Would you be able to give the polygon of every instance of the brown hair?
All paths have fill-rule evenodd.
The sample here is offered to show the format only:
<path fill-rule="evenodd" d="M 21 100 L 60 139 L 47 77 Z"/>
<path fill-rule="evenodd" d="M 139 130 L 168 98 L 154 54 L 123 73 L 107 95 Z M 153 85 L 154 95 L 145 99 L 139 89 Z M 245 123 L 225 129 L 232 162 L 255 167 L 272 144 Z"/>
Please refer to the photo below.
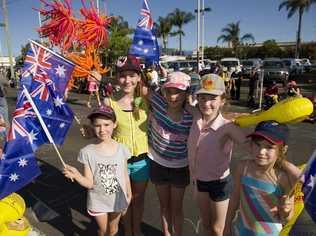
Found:
<path fill-rule="evenodd" d="M 283 162 L 286 158 L 286 145 L 284 144 L 280 144 L 276 145 L 278 149 L 278 157 L 274 165 L 275 170 L 276 169 L 280 169 L 282 168 L 282 164 Z"/>

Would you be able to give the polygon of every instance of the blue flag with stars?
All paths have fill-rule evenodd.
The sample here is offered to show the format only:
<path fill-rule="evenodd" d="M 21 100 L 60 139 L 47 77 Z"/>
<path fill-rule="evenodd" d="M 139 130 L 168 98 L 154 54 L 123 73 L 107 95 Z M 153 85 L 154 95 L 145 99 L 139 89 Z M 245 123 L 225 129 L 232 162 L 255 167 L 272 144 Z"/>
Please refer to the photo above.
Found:
<path fill-rule="evenodd" d="M 74 65 L 53 52 L 40 45 L 32 42 L 31 47 L 26 58 L 23 70 L 21 85 L 27 89 L 31 97 L 46 125 L 53 139 L 56 144 L 62 144 L 73 120 L 73 113 L 69 106 L 63 101 L 64 93 L 74 67 Z M 16 110 L 13 112 L 11 125 L 7 135 L 2 157 L 0 160 L 0 199 L 21 188 L 27 184 L 40 174 L 35 157 L 34 153 L 43 143 L 50 143 L 30 103 L 22 90 L 19 94 L 17 99 Z"/>
<path fill-rule="evenodd" d="M 150 10 L 148 6 L 147 0 L 143 0 L 143 5 L 140 12 L 140 18 L 137 24 L 132 44 L 129 50 L 129 55 L 135 55 L 133 56 L 144 58 L 147 64 L 149 63 L 153 64 L 154 63 L 158 64 L 160 55 L 158 41 L 153 29 L 153 21 Z"/>
<path fill-rule="evenodd" d="M 4 150 L 11 150 L 8 152 L 3 154 L 0 158 L 0 200 L 13 192 L 14 192 L 20 189 L 37 177 L 41 172 L 37 164 L 37 162 L 31 146 L 27 139 L 20 139 L 16 141 L 14 146 L 7 147 L 9 143 L 5 144 Z"/>
<path fill-rule="evenodd" d="M 302 190 L 304 194 L 304 205 L 306 210 L 309 214 L 315 223 L 316 223 L 316 150 L 315 150 L 305 168 L 303 173 L 304 179 Z"/>
<path fill-rule="evenodd" d="M 66 88 L 74 68 L 74 64 L 73 64 L 61 56 L 56 53 L 33 41 L 31 41 L 29 50 L 25 58 L 21 81 L 21 88 L 23 84 L 31 93 L 31 86 L 37 86 L 32 88 L 32 90 L 35 95 L 39 95 L 41 99 L 47 99 L 48 93 L 45 84 L 53 84 L 55 87 L 55 92 L 63 94 Z M 35 84 L 32 82 L 36 82 Z"/>

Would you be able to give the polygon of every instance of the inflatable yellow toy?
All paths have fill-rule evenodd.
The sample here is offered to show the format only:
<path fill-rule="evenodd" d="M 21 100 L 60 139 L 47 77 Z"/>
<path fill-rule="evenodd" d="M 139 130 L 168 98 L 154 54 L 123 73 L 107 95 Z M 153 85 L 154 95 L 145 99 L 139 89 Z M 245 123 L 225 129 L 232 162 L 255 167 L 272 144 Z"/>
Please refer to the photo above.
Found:
<path fill-rule="evenodd" d="M 14 221 L 5 223 L 1 226 L 0 224 L 0 236 L 28 236 L 31 229 L 30 223 L 28 221 L 25 217 L 22 217 L 21 219 Z"/>
<path fill-rule="evenodd" d="M 313 104 L 309 99 L 300 97 L 295 97 L 297 98 L 292 98 L 286 99 L 272 106 L 269 110 L 249 115 L 237 117 L 235 123 L 241 127 L 245 127 L 258 124 L 259 122 L 269 120 L 274 120 L 280 123 L 292 123 L 299 122 L 307 118 L 313 111 Z"/>
<path fill-rule="evenodd" d="M 25 203 L 25 202 L 21 196 L 15 193 L 13 193 L 8 196 L 0 200 L 0 236 L 27 236 L 31 228 L 31 227 L 29 223 L 26 218 L 23 217 L 26 208 Z"/>
<path fill-rule="evenodd" d="M 304 195 L 302 191 L 301 192 L 302 184 L 303 183 L 299 182 L 295 185 L 294 196 L 294 214 L 293 216 L 287 223 L 283 228 L 279 235 L 280 236 L 288 236 L 291 230 L 297 219 L 303 210 L 304 208 Z M 305 166 L 305 164 L 298 167 L 302 170 L 303 170 Z"/>

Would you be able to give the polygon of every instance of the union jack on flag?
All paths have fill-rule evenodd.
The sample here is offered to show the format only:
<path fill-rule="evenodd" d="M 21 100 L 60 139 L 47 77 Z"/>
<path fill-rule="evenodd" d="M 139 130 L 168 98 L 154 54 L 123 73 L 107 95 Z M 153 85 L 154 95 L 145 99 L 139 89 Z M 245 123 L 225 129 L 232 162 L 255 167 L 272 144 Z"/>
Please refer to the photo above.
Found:
<path fill-rule="evenodd" d="M 21 85 L 24 85 L 33 97 L 39 95 L 40 95 L 41 100 L 47 100 L 48 93 L 45 89 L 45 85 L 53 85 L 56 93 L 63 95 L 74 68 L 74 65 L 61 56 L 56 53 L 51 52 L 51 51 L 43 46 L 32 41 L 30 44 L 30 48 L 25 59 L 21 81 Z M 36 90 L 36 92 L 32 92 Z"/>
<path fill-rule="evenodd" d="M 153 26 L 153 21 L 150 10 L 147 3 L 147 0 L 144 0 L 143 2 L 143 6 L 140 13 L 141 17 L 138 22 L 137 25 L 139 27 L 144 28 L 148 30 L 152 30 Z"/>
<path fill-rule="evenodd" d="M 28 117 L 34 117 L 35 115 L 30 103 L 25 101 L 23 105 L 15 110 L 12 115 L 12 122 L 11 126 L 7 135 L 7 141 L 11 141 L 17 138 L 17 134 L 22 137 L 25 137 L 30 138 L 30 134 L 29 133 L 25 127 L 25 118 Z"/>
<path fill-rule="evenodd" d="M 140 16 L 134 35 L 133 41 L 131 46 L 129 50 L 129 55 L 134 55 L 132 56 L 140 57 L 144 59 L 147 65 L 152 65 L 150 64 L 158 63 L 160 55 L 158 42 L 153 27 L 153 21 L 150 10 L 148 5 L 147 0 L 143 0 L 143 5 L 140 12 Z"/>
<path fill-rule="evenodd" d="M 50 70 L 52 66 L 50 62 L 49 63 L 49 59 L 52 55 L 52 54 L 43 48 L 32 43 L 30 43 L 31 50 L 29 52 L 31 51 L 33 53 L 28 53 L 26 56 L 24 63 L 25 65 L 23 69 L 22 77 L 27 77 L 31 75 L 35 77 L 40 70 Z"/>
<path fill-rule="evenodd" d="M 35 77 L 34 75 L 33 81 L 37 82 L 38 86 L 37 84 L 33 90 L 32 89 L 31 96 L 34 97 L 35 97 L 39 95 L 39 99 L 40 99 L 43 101 L 48 101 L 49 95 L 48 86 L 54 86 L 54 84 L 50 77 L 44 72 L 40 73 L 38 73 Z"/>

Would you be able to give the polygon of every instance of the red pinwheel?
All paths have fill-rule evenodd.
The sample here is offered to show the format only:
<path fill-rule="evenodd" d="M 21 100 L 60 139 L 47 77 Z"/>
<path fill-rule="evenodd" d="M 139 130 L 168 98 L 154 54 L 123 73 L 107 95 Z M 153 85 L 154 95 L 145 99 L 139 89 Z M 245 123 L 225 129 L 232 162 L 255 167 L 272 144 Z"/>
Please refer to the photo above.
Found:
<path fill-rule="evenodd" d="M 38 31 L 42 37 L 48 37 L 51 43 L 60 47 L 64 51 L 68 50 L 72 46 L 72 42 L 76 40 L 76 36 L 78 20 L 73 17 L 72 15 L 71 0 L 64 0 L 64 4 L 60 1 L 56 0 L 51 3 L 48 3 L 44 0 L 39 0 L 44 4 L 44 8 L 49 8 L 47 9 L 39 9 L 38 11 L 46 18 L 46 22 L 43 26 L 38 29 Z"/>
<path fill-rule="evenodd" d="M 99 15 L 94 6 L 93 2 L 90 1 L 90 8 L 88 9 L 85 5 L 83 1 L 82 2 L 83 8 L 80 9 L 81 14 L 85 17 L 85 20 L 80 22 L 79 25 L 80 25 L 79 30 L 77 37 L 78 41 L 83 45 L 86 47 L 89 46 L 93 46 L 94 48 L 98 48 L 101 46 L 107 46 L 108 42 L 108 34 L 107 29 L 109 25 L 111 22 L 111 17 L 108 17 L 104 15 L 103 16 Z"/>

